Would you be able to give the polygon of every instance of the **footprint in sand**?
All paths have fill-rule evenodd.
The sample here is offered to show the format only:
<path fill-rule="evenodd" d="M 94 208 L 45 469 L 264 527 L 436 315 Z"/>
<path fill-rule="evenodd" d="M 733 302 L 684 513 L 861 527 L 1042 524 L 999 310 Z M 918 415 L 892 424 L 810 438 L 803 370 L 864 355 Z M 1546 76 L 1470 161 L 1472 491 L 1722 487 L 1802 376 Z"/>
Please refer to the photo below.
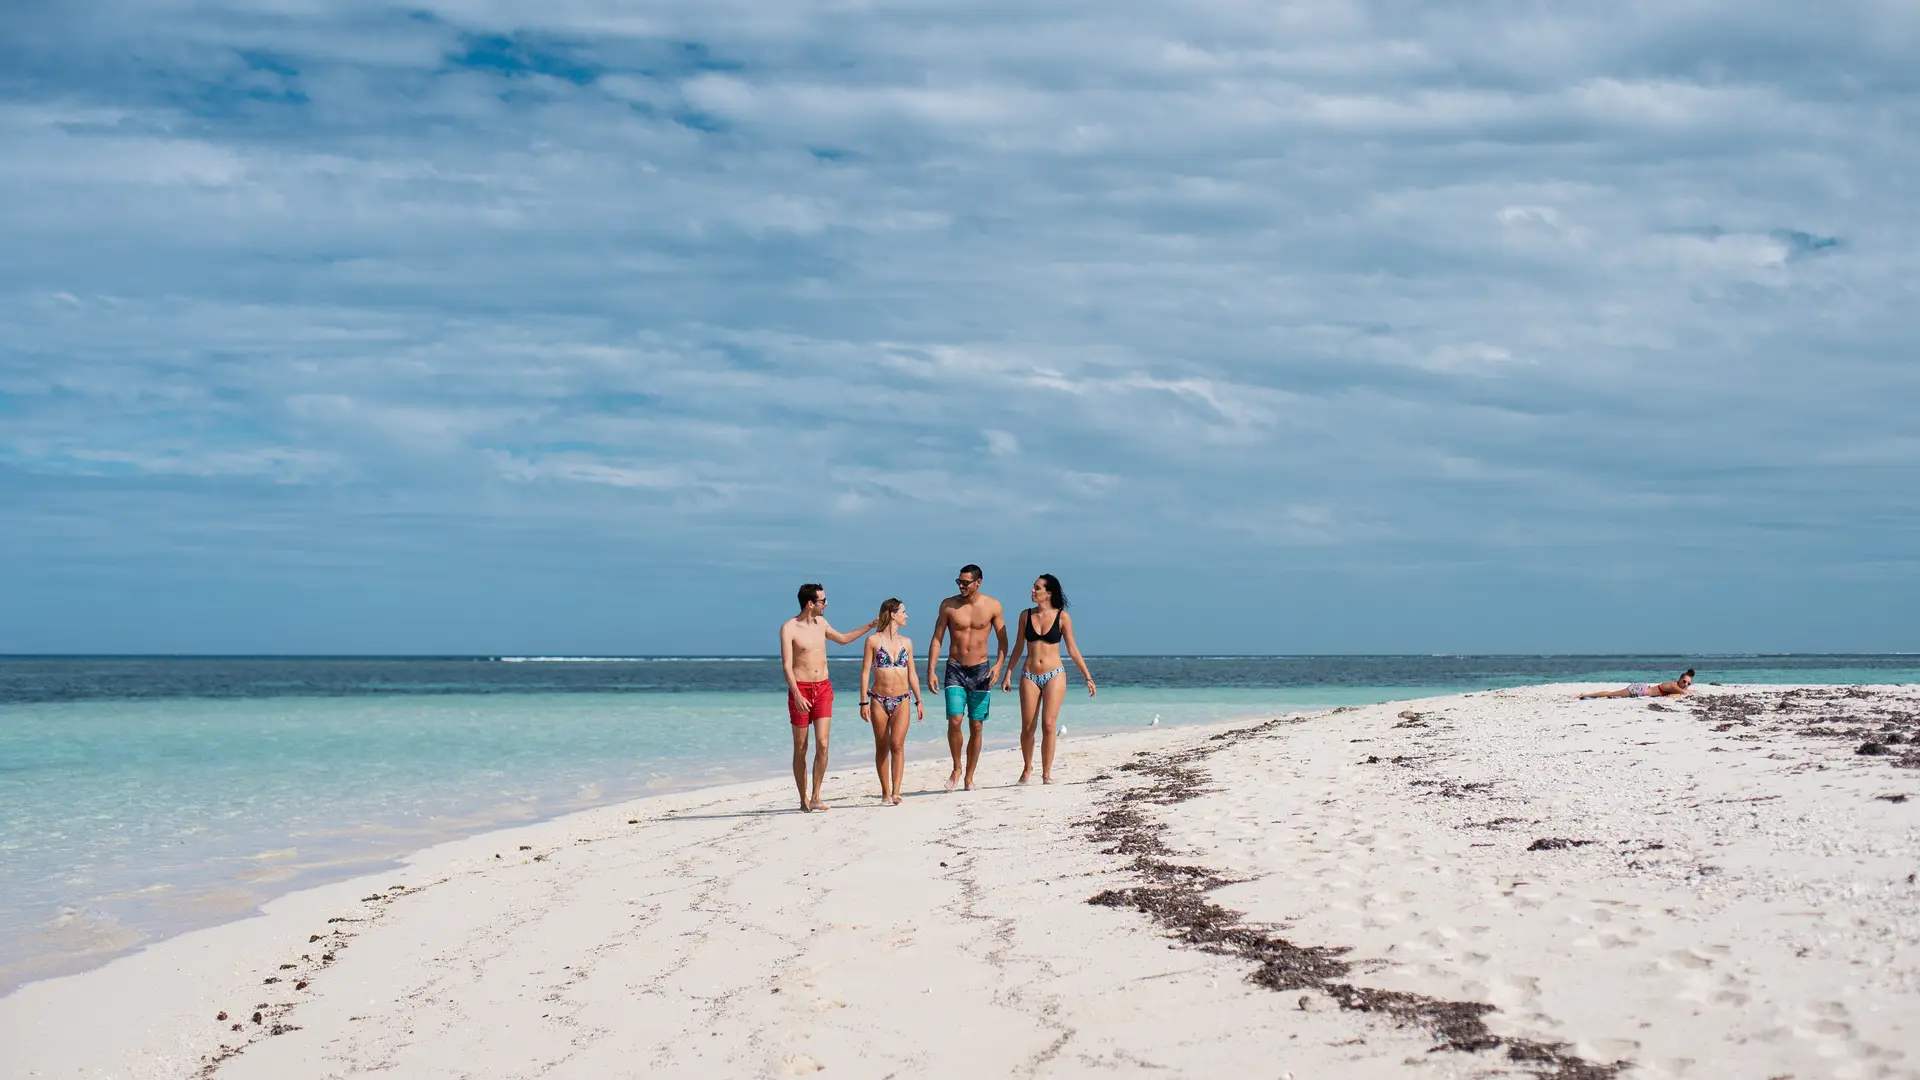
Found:
<path fill-rule="evenodd" d="M 822 1070 L 826 1066 L 804 1054 L 797 1054 L 787 1059 L 785 1063 L 785 1072 L 789 1075 L 808 1075 Z"/>
<path fill-rule="evenodd" d="M 823 1012 L 847 1007 L 846 1002 L 830 999 L 816 999 L 809 1007 L 812 1011 Z"/>
<path fill-rule="evenodd" d="M 1852 1039 L 1855 1030 L 1852 1025 L 1843 1021 L 1830 1019 L 1822 1019 L 1808 1025 L 1811 1034 L 1807 1037 L 1824 1036 L 1840 1036 Z"/>
<path fill-rule="evenodd" d="M 1672 967 L 1684 968 L 1695 970 L 1702 970 L 1712 967 L 1713 958 L 1693 949 L 1684 949 L 1669 953 L 1664 962 Z"/>
<path fill-rule="evenodd" d="M 1499 975 L 1483 980 L 1472 980 L 1466 983 L 1465 990 L 1470 997 L 1484 1000 L 1505 1011 L 1530 1010 L 1537 1009 L 1541 1000 L 1538 980 L 1532 977 Z"/>
<path fill-rule="evenodd" d="M 1620 1038 L 1599 1038 L 1590 1041 L 1584 1040 L 1578 1041 L 1574 1044 L 1576 1052 L 1591 1061 L 1613 1061 L 1625 1059 L 1631 1060 L 1639 1055 L 1642 1044 L 1636 1040 Z"/>

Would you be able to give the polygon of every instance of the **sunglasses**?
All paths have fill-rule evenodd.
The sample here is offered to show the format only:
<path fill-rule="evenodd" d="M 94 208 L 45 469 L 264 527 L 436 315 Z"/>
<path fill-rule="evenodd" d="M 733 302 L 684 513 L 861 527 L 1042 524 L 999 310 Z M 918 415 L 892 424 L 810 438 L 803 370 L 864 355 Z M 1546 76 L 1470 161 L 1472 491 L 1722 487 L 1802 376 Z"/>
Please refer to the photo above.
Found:
<path fill-rule="evenodd" d="M 964 588 L 970 585 L 977 584 L 977 582 L 969 579 L 963 578 L 955 578 L 955 584 L 960 587 Z"/>

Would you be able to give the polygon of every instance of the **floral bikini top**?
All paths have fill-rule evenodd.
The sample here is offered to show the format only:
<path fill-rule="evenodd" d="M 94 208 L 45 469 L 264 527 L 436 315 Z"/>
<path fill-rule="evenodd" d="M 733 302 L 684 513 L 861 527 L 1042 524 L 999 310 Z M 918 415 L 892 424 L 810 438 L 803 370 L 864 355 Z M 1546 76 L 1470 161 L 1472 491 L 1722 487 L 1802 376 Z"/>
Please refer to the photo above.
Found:
<path fill-rule="evenodd" d="M 896 658 L 891 656 L 884 646 L 876 646 L 876 653 L 874 663 L 875 668 L 905 668 L 911 665 L 911 652 L 910 647 L 903 645 L 900 649 Z"/>

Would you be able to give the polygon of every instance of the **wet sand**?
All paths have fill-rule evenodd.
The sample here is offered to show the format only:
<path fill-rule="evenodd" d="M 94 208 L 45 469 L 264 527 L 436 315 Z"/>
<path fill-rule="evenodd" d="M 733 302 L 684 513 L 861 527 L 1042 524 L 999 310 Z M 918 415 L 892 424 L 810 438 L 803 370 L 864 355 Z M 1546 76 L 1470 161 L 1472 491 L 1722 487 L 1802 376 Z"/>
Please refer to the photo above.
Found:
<path fill-rule="evenodd" d="M 1054 787 L 1015 787 L 1016 755 L 988 755 L 982 791 L 941 795 L 944 761 L 910 767 L 904 806 L 878 805 L 865 732 L 841 725 L 828 813 L 794 814 L 790 782 L 765 782 L 661 796 L 435 847 L 394 873 L 287 895 L 256 918 L 183 936 L 85 974 L 33 984 L 0 1001 L 5 1076 L 754 1076 L 1247 1075 L 1281 1077 L 1920 1077 L 1920 690 L 1704 687 L 1694 699 L 1576 701 L 1561 687 L 1492 692 L 1305 715 L 1067 741 Z"/>

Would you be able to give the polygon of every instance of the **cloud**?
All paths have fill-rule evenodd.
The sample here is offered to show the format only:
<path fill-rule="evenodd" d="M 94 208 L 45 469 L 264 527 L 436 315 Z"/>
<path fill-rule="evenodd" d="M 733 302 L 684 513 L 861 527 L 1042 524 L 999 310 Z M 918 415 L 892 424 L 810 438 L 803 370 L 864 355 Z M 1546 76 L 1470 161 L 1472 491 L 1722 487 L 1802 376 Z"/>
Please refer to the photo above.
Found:
<path fill-rule="evenodd" d="M 155 517 L 288 523 L 286 545 L 321 544 L 350 516 L 355 548 L 396 564 L 492 529 L 508 566 L 522 538 L 564 528 L 586 573 L 609 572 L 636 542 L 691 582 L 806 565 L 879 573 L 848 554 L 887 529 L 1012 561 L 1041 539 L 1091 572 L 1122 564 L 1172 579 L 1190 565 L 1265 566 L 1272 548 L 1308 573 L 1419 566 L 1475 596 L 1462 567 L 1518 565 L 1571 589 L 1598 563 L 1649 581 L 1740 573 L 1803 580 L 1875 559 L 1914 529 L 1911 422 L 1915 236 L 1902 183 L 1919 154 L 1893 121 L 1914 109 L 1920 18 L 1902 4 L 1508 4 L 1426 7 L 1334 0 L 1164 9 L 1130 3 L 785 5 L 435 0 L 422 6 L 112 0 L 11 7 L 0 51 L 0 493 L 23 507 L 16 566 L 172 566 L 144 540 Z M 209 573 L 264 558 L 238 539 L 211 559 Z"/>

